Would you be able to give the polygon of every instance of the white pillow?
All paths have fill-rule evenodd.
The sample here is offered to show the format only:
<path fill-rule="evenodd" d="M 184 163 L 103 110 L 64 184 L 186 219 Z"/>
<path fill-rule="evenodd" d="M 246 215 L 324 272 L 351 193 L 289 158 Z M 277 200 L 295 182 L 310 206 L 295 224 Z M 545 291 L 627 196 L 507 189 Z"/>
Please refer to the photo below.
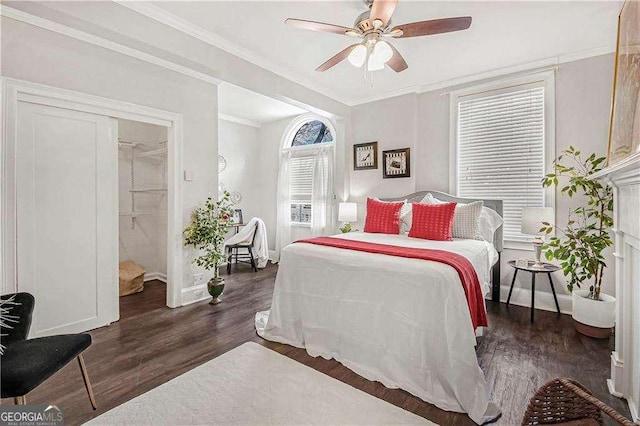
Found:
<path fill-rule="evenodd" d="M 483 208 L 483 201 L 477 201 L 468 204 L 462 203 L 457 203 L 455 211 L 452 235 L 454 238 L 473 239 L 481 240 L 485 238 L 483 236 L 480 232 L 480 219 Z M 430 204 L 441 204 L 447 202 L 436 199 L 431 193 L 427 193 L 423 200 L 423 202 Z"/>
<path fill-rule="evenodd" d="M 407 233 L 410 231 L 412 224 L 412 204 L 414 203 L 409 203 L 405 201 L 405 205 L 401 208 L 400 213 L 400 233 Z M 431 195 L 429 192 L 423 199 L 418 202 L 421 203 L 426 203 L 427 196 Z"/>
<path fill-rule="evenodd" d="M 495 231 L 500 228 L 503 224 L 503 218 L 494 210 L 487 207 L 483 207 L 482 212 L 480 216 L 480 226 L 479 231 L 483 239 L 493 244 Z"/>

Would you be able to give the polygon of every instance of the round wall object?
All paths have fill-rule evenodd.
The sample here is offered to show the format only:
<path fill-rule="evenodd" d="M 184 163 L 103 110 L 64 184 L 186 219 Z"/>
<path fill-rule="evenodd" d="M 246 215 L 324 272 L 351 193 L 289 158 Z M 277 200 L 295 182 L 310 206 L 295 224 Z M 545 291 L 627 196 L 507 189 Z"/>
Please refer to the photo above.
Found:
<path fill-rule="evenodd" d="M 221 155 L 218 155 L 218 165 L 219 169 L 218 171 L 219 173 L 225 170 L 227 166 L 227 162 L 225 158 Z"/>
<path fill-rule="evenodd" d="M 230 195 L 230 201 L 235 205 L 239 204 L 242 200 L 242 196 L 240 192 L 236 191 L 232 191 Z"/>

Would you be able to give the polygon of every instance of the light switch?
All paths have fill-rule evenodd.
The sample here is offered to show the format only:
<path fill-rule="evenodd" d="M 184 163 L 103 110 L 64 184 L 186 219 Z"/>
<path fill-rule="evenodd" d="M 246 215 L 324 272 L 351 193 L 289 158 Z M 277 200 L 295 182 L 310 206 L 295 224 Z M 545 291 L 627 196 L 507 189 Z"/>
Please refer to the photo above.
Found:
<path fill-rule="evenodd" d="M 194 172 L 189 170 L 184 170 L 184 180 L 187 181 L 194 181 Z"/>

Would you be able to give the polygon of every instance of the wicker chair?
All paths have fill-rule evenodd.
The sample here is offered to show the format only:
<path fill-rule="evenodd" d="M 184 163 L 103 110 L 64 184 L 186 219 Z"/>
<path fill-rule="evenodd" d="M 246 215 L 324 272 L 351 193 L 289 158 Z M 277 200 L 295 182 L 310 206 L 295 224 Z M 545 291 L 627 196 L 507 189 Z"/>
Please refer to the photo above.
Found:
<path fill-rule="evenodd" d="M 626 426 L 635 426 L 632 422 L 593 396 L 590 391 L 578 382 L 565 378 L 555 378 L 541 387 L 531 399 L 524 415 L 522 425 L 562 424 L 567 425 L 603 425 L 602 411 L 619 424 Z"/>

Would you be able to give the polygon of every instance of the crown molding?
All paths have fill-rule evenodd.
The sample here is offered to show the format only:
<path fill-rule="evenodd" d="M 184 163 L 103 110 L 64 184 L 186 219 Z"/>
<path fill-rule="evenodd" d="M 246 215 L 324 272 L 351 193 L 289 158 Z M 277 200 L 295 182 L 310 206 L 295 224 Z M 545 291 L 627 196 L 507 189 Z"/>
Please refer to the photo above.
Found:
<path fill-rule="evenodd" d="M 187 76 L 201 80 L 214 85 L 218 85 L 221 81 L 215 77 L 155 56 L 79 30 L 9 7 L 5 5 L 0 5 L 0 15 L 4 17 L 12 19 L 60 34 L 85 42 L 141 60 Z"/>
<path fill-rule="evenodd" d="M 325 86 L 317 83 L 274 62 L 263 56 L 259 55 L 224 38 L 148 2 L 124 0 L 113 0 L 118 4 L 199 40 L 213 46 L 293 82 L 324 95 L 334 100 L 350 106 L 353 101 Z"/>
<path fill-rule="evenodd" d="M 218 119 L 239 124 L 250 126 L 250 127 L 261 128 L 262 124 L 256 121 L 228 114 L 218 113 Z"/>
<path fill-rule="evenodd" d="M 557 66 L 565 63 L 577 61 L 603 55 L 610 54 L 615 52 L 615 46 L 602 46 L 600 47 L 566 54 L 509 67 L 500 68 L 481 73 L 464 76 L 427 85 L 411 86 L 374 96 L 360 99 L 349 106 L 355 106 L 378 101 L 394 97 L 411 94 L 419 94 L 434 91 L 453 88 L 457 86 L 478 82 L 484 80 L 499 78 L 520 73 L 538 70 L 541 68 Z"/>

